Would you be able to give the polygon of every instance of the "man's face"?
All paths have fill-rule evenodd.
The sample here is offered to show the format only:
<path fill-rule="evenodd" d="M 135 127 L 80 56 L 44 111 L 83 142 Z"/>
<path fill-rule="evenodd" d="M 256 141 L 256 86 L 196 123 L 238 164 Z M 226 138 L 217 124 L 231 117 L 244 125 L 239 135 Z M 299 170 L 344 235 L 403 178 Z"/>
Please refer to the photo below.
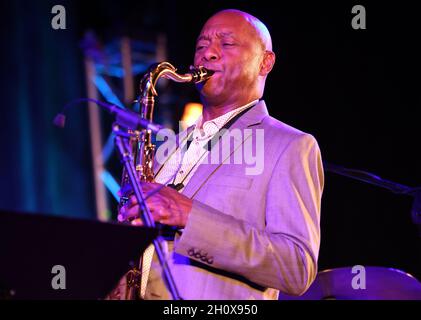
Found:
<path fill-rule="evenodd" d="M 243 17 L 235 14 L 225 13 L 221 13 L 209 19 L 203 28 L 197 40 L 194 62 L 195 66 L 203 66 L 214 71 L 214 75 L 204 84 L 199 84 L 198 88 L 202 96 L 214 105 L 245 103 L 251 98 L 255 99 L 256 86 L 258 85 L 258 77 L 263 56 L 263 50 L 262 45 L 253 28 Z"/>

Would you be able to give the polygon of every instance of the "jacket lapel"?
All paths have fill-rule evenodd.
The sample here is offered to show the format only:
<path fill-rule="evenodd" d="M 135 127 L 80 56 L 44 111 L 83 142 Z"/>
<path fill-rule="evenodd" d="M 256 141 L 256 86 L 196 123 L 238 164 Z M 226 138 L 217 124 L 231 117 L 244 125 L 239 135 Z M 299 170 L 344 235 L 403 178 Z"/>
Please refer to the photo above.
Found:
<path fill-rule="evenodd" d="M 158 161 L 154 161 L 154 172 L 155 176 L 158 174 L 165 164 L 183 143 L 185 139 L 187 139 L 189 135 L 192 131 L 194 128 L 194 126 L 191 126 L 186 129 L 175 136 L 175 143 L 170 146 L 167 151 L 168 152 L 163 162 L 159 163 Z"/>
<path fill-rule="evenodd" d="M 207 181 L 221 166 L 221 164 L 202 164 L 198 166 L 198 167 L 186 187 L 183 189 L 182 194 L 188 197 L 193 198 L 202 187 Z M 258 103 L 243 115 L 236 121 L 233 124 L 228 130 L 237 129 L 242 130 L 253 126 L 261 123 L 262 121 L 268 114 L 267 108 L 265 102 L 262 100 Z M 241 143 L 234 145 L 242 145 L 247 138 L 252 134 L 250 133 L 246 136 L 243 131 L 241 137 L 242 138 L 234 137 L 237 144 L 241 138 Z"/>

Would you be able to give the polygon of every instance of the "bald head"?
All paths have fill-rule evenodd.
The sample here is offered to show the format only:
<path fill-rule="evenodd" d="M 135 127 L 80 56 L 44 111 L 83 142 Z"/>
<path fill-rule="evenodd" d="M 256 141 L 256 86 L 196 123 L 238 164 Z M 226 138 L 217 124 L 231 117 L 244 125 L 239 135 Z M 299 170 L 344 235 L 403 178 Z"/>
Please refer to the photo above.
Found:
<path fill-rule="evenodd" d="M 200 33 L 197 40 L 194 61 L 194 66 L 202 66 L 215 72 L 209 80 L 197 86 L 201 95 L 202 102 L 213 110 L 220 108 L 230 109 L 246 104 L 262 97 L 266 78 L 275 63 L 275 55 L 272 51 L 272 44 L 269 32 L 265 25 L 258 19 L 247 13 L 237 10 L 230 9 L 221 11 L 215 14 L 207 20 Z"/>
<path fill-rule="evenodd" d="M 234 9 L 227 9 L 218 12 L 208 19 L 207 23 L 211 23 L 213 19 L 221 16 L 225 16 L 243 22 L 245 26 L 249 28 L 250 33 L 256 37 L 256 40 L 260 42 L 263 48 L 263 50 L 267 50 L 272 51 L 272 42 L 270 34 L 266 26 L 257 18 L 252 15 L 242 11 Z"/>

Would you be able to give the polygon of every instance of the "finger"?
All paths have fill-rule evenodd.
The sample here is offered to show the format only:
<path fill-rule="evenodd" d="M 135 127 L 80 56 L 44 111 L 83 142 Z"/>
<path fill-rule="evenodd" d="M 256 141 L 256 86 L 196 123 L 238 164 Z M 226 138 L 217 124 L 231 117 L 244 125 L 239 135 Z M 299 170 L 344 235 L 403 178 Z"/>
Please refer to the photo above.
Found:
<path fill-rule="evenodd" d="M 137 218 L 135 219 L 130 222 L 132 224 L 130 225 L 138 226 L 142 226 L 144 225 L 142 220 L 139 218 Z"/>
<path fill-rule="evenodd" d="M 142 182 L 141 185 L 143 191 L 145 195 L 146 195 L 155 191 L 153 190 L 156 190 L 156 188 L 155 184 L 148 182 Z"/>
<path fill-rule="evenodd" d="M 177 224 L 173 221 L 172 217 L 165 217 L 167 218 L 162 218 L 159 220 L 156 221 L 159 222 L 159 223 L 171 226 L 175 226 Z"/>
<path fill-rule="evenodd" d="M 142 188 L 149 188 L 149 189 L 151 188 L 156 189 L 154 188 L 162 186 L 164 185 L 154 182 L 146 182 L 142 181 L 141 184 Z"/>
<path fill-rule="evenodd" d="M 153 214 L 154 221 L 165 224 L 171 219 L 171 215 L 170 215 L 169 211 L 162 207 L 161 207 L 157 209 L 153 211 L 152 212 L 152 216 Z"/>
<path fill-rule="evenodd" d="M 136 195 L 132 194 L 134 195 L 132 195 L 129 197 L 127 202 L 126 205 L 131 206 L 135 205 L 139 203 L 137 198 Z"/>
<path fill-rule="evenodd" d="M 121 210 L 119 215 L 118 218 L 119 221 L 126 221 L 135 218 L 139 217 L 139 206 L 137 205 L 135 205 L 131 207 L 126 207 L 125 210 Z"/>
<path fill-rule="evenodd" d="M 170 218 L 171 216 L 171 214 L 167 207 L 161 207 L 159 213 L 160 218 L 161 220 Z"/>
<path fill-rule="evenodd" d="M 117 218 L 119 222 L 123 222 L 125 220 L 126 210 L 127 212 L 127 207 L 124 205 L 125 206 L 121 206 L 118 211 L 118 215 Z"/>
<path fill-rule="evenodd" d="M 130 207 L 131 206 L 138 204 L 138 203 L 137 199 L 135 195 L 131 195 L 129 198 L 127 205 Z"/>
<path fill-rule="evenodd" d="M 156 194 L 159 194 L 160 191 L 164 185 L 156 183 L 150 182 L 142 182 L 142 188 L 144 192 L 146 198 L 148 198 L 152 197 Z"/>

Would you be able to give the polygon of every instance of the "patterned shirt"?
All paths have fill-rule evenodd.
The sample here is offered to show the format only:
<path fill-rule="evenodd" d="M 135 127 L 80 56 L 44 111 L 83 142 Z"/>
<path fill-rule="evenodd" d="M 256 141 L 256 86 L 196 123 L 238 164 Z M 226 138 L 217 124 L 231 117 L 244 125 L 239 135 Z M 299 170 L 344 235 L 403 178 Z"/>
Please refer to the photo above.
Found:
<path fill-rule="evenodd" d="M 201 115 L 194 125 L 195 126 L 191 135 L 192 142 L 188 148 L 183 154 L 184 147 L 188 139 L 185 140 L 184 144 L 173 153 L 158 174 L 156 175 L 155 180 L 157 183 L 166 184 L 171 183 L 175 184 L 182 183 L 184 187 L 179 190 L 181 192 L 188 183 L 202 161 L 207 157 L 209 152 L 206 146 L 210 139 L 227 123 L 233 118 L 244 110 L 257 103 L 259 100 L 255 100 L 243 106 L 226 113 L 214 119 L 204 122 L 202 127 L 202 117 Z"/>

